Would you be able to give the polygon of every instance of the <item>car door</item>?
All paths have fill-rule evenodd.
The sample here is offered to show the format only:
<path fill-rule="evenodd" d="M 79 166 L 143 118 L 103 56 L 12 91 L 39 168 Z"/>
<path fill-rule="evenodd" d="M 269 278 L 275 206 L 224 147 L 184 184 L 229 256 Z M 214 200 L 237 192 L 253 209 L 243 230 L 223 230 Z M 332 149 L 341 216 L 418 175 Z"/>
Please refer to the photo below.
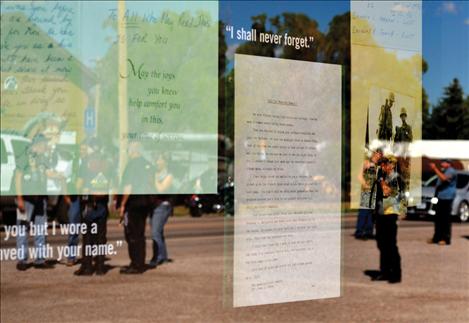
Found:
<path fill-rule="evenodd" d="M 0 140 L 0 148 L 1 170 L 1 193 L 7 195 L 5 194 L 11 193 L 12 187 L 12 180 L 14 175 L 15 167 L 15 162 L 13 150 L 9 142 L 4 140 L 3 136 Z"/>

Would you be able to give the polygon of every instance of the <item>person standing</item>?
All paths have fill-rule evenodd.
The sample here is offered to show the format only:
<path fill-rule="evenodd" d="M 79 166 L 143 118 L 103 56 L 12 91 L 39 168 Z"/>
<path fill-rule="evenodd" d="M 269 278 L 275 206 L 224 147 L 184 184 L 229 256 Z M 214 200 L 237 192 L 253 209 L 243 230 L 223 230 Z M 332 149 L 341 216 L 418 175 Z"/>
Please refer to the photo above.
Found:
<path fill-rule="evenodd" d="M 79 175 L 83 172 L 82 168 L 86 167 L 86 159 L 88 155 L 92 152 L 92 148 L 90 146 L 90 139 L 89 139 L 82 142 L 80 146 L 79 157 L 77 161 L 76 169 L 74 173 L 78 175 L 75 181 L 72 181 L 70 190 L 72 194 L 64 197 L 66 202 L 68 206 L 68 218 L 69 224 L 76 226 L 80 225 L 81 217 L 80 197 L 75 193 L 83 191 L 82 190 L 83 179 L 79 179 Z M 78 233 L 69 234 L 68 241 L 68 246 L 72 252 L 67 259 L 66 266 L 72 266 L 77 263 L 78 249 L 77 247 L 79 243 L 80 237 Z"/>
<path fill-rule="evenodd" d="M 400 189 L 401 181 L 399 176 L 395 169 L 397 161 L 395 157 L 388 156 L 382 159 L 381 166 L 382 170 L 378 176 L 377 183 L 377 195 L 375 212 L 376 218 L 376 238 L 377 244 L 380 254 L 380 274 L 372 279 L 375 280 L 386 280 L 390 283 L 399 283 L 401 280 L 401 260 L 397 245 L 397 224 L 398 216 L 403 213 L 401 206 L 401 196 Z"/>
<path fill-rule="evenodd" d="M 358 176 L 358 179 L 361 185 L 360 207 L 358 214 L 355 234 L 355 238 L 360 239 L 367 239 L 373 237 L 373 228 L 372 213 L 375 206 L 375 196 L 371 192 L 373 183 L 375 182 L 377 175 L 379 162 L 383 156 L 382 149 L 378 149 L 372 152 L 371 158 L 368 158 L 364 161 L 362 169 Z"/>
<path fill-rule="evenodd" d="M 401 126 L 396 126 L 395 130 L 394 143 L 394 152 L 399 156 L 398 161 L 397 168 L 402 177 L 404 186 L 402 190 L 408 191 L 410 187 L 410 166 L 409 145 L 413 140 L 412 128 L 407 122 L 407 112 L 405 107 L 401 107 L 400 117 L 402 124 Z"/>
<path fill-rule="evenodd" d="M 452 165 L 452 161 L 448 159 L 445 159 L 440 163 L 441 171 L 434 162 L 429 165 L 438 177 L 436 188 L 435 196 L 438 200 L 436 207 L 436 212 L 434 224 L 434 233 L 433 238 L 428 240 L 428 243 L 437 243 L 440 245 L 451 245 L 451 214 L 452 204 L 456 194 L 456 172 Z"/>
<path fill-rule="evenodd" d="M 407 123 L 407 112 L 405 107 L 401 107 L 400 117 L 402 124 L 401 126 L 396 126 L 396 131 L 394 139 L 395 144 L 396 143 L 409 143 L 413 141 L 413 137 L 412 130 L 411 126 Z"/>
<path fill-rule="evenodd" d="M 130 259 L 130 264 L 120 269 L 120 274 L 142 274 L 145 270 L 145 252 L 146 248 L 145 233 L 145 226 L 146 218 L 150 210 L 150 205 L 148 197 L 149 187 L 147 181 L 151 182 L 153 178 L 153 168 L 142 155 L 142 145 L 138 142 L 130 142 L 128 149 L 129 160 L 124 170 L 122 178 L 122 186 L 123 192 L 120 204 L 119 215 L 124 224 L 124 231 L 128 247 L 128 251 Z"/>
<path fill-rule="evenodd" d="M 164 232 L 164 227 L 169 217 L 173 211 L 170 195 L 165 194 L 170 192 L 173 184 L 173 175 L 168 170 L 168 157 L 164 154 L 159 154 L 156 160 L 155 187 L 157 194 L 154 198 L 154 208 L 151 220 L 151 225 L 153 245 L 153 256 L 149 264 L 150 267 L 153 268 L 166 262 L 170 262 L 165 241 Z"/>
<path fill-rule="evenodd" d="M 393 105 L 395 100 L 394 93 L 390 92 L 388 99 L 386 99 L 385 104 L 381 106 L 380 114 L 379 116 L 378 123 L 377 136 L 379 140 L 391 141 L 392 137 L 393 127 L 392 117 L 392 113 L 391 109 Z"/>
<path fill-rule="evenodd" d="M 112 174 L 111 167 L 105 155 L 101 150 L 100 146 L 95 139 L 90 146 L 89 154 L 82 164 L 79 171 L 77 182 L 77 192 L 80 193 L 80 210 L 82 210 L 82 223 L 86 225 L 86 231 L 83 236 L 82 256 L 81 267 L 73 273 L 78 276 L 85 275 L 92 275 L 94 271 L 97 275 L 104 275 L 106 272 L 105 263 L 105 255 L 92 253 L 94 248 L 105 245 L 107 242 L 106 236 L 107 230 L 107 220 L 109 213 L 109 194 L 112 187 Z M 93 267 L 93 258 L 96 264 Z"/>
<path fill-rule="evenodd" d="M 68 216 L 68 224 L 75 226 L 79 226 L 80 222 L 80 201 L 79 196 L 75 195 L 66 195 L 64 197 L 65 201 L 68 206 L 68 210 L 67 214 Z M 68 240 L 68 246 L 70 250 L 70 254 L 67 258 L 66 266 L 70 267 L 75 265 L 77 262 L 78 250 L 78 246 L 80 238 L 79 234 L 74 232 L 75 233 L 69 233 Z"/>
<path fill-rule="evenodd" d="M 30 147 L 18 156 L 15 177 L 16 200 L 17 206 L 17 224 L 19 231 L 16 239 L 18 259 L 17 270 L 23 271 L 29 269 L 28 260 L 28 237 L 31 224 L 35 226 L 35 231 L 34 240 L 36 252 L 36 258 L 34 262 L 34 268 L 47 268 L 51 267 L 46 263 L 46 244 L 47 222 L 47 196 L 37 194 L 44 194 L 47 190 L 47 173 L 49 168 L 47 161 L 44 157 L 47 150 L 47 139 L 41 134 L 37 134 L 33 139 Z"/>

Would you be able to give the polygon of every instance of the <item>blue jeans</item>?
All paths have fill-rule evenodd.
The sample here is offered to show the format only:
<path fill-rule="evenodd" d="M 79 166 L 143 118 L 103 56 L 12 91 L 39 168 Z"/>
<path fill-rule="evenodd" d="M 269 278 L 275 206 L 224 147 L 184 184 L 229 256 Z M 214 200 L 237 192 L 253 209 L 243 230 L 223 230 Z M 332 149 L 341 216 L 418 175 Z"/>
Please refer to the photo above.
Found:
<path fill-rule="evenodd" d="M 72 201 L 68 211 L 68 216 L 69 224 L 74 224 L 76 225 L 80 223 L 80 199 L 77 197 L 75 201 Z M 69 261 L 74 261 L 78 255 L 76 252 L 79 241 L 79 234 L 70 234 L 68 238 L 68 245 L 73 252 L 71 254 L 68 258 Z"/>
<path fill-rule="evenodd" d="M 373 209 L 361 208 L 360 207 L 357 219 L 356 229 L 355 233 L 355 237 L 359 238 L 364 237 L 370 237 L 374 234 L 373 233 L 374 226 L 372 216 Z"/>
<path fill-rule="evenodd" d="M 17 226 L 19 227 L 19 231 L 16 239 L 16 243 L 18 252 L 18 263 L 26 263 L 29 257 L 28 246 L 28 241 L 30 225 L 32 217 L 35 211 L 32 203 L 25 201 L 24 203 L 25 207 L 25 211 L 27 215 L 27 221 L 17 220 Z M 34 264 L 41 264 L 45 263 L 46 244 L 45 231 L 46 230 L 45 226 L 47 223 L 47 215 L 44 210 L 41 215 L 36 214 L 34 218 L 34 224 L 37 229 L 34 237 L 34 241 L 36 252 Z"/>
<path fill-rule="evenodd" d="M 164 226 L 172 212 L 172 205 L 168 202 L 164 202 L 154 209 L 153 214 L 151 220 L 151 228 L 153 244 L 153 257 L 150 264 L 155 265 L 161 261 L 167 260 L 168 258 L 167 250 L 165 242 L 164 233 Z"/>

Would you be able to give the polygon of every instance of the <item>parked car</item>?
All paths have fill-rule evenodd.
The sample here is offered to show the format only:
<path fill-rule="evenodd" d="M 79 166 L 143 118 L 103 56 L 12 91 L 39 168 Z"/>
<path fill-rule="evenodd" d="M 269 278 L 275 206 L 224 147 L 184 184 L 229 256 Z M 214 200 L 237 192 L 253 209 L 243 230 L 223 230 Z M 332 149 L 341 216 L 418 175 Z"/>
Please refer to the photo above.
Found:
<path fill-rule="evenodd" d="M 31 140 L 18 134 L 0 133 L 0 152 L 1 170 L 0 168 L 1 180 L 0 209 L 0 223 L 9 224 L 11 225 L 16 223 L 16 211 L 14 178 L 18 156 L 20 156 L 27 149 L 30 144 Z M 60 222 L 64 222 L 67 218 L 66 216 L 67 208 L 63 200 L 63 197 L 52 192 L 48 197 L 48 214 L 52 217 L 57 218 Z"/>
<path fill-rule="evenodd" d="M 462 222 L 469 222 L 469 171 L 457 171 L 456 185 L 457 191 L 456 196 L 453 202 L 451 215 Z M 409 217 L 422 216 L 429 216 L 433 217 L 435 214 L 434 209 L 436 208 L 432 204 L 432 199 L 435 194 L 436 185 L 438 178 L 436 175 L 429 179 L 423 184 L 422 189 L 421 203 L 415 206 L 408 207 L 407 214 Z M 415 196 L 411 194 L 409 197 L 410 203 Z"/>
<path fill-rule="evenodd" d="M 233 203 L 234 199 L 234 183 L 231 178 L 226 175 L 226 173 L 220 173 L 218 181 L 218 194 L 195 194 L 191 195 L 187 202 L 190 213 L 192 217 L 199 217 L 206 213 L 219 213 L 225 210 L 225 215 L 234 215 L 234 209 Z"/>

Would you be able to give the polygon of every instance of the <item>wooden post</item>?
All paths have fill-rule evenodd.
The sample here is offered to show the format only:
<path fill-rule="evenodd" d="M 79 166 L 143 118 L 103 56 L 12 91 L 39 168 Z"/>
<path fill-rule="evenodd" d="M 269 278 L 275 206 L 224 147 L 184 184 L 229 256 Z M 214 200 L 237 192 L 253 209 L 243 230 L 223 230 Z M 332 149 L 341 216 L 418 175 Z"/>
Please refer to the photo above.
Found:
<path fill-rule="evenodd" d="M 127 162 L 127 151 L 128 141 L 127 137 L 128 131 L 128 122 L 127 99 L 127 82 L 126 78 L 121 78 L 121 75 L 127 75 L 127 41 L 126 36 L 125 7 L 125 0 L 118 1 L 118 45 L 119 54 L 118 65 L 118 96 L 119 118 L 119 175 L 122 176 Z"/>

